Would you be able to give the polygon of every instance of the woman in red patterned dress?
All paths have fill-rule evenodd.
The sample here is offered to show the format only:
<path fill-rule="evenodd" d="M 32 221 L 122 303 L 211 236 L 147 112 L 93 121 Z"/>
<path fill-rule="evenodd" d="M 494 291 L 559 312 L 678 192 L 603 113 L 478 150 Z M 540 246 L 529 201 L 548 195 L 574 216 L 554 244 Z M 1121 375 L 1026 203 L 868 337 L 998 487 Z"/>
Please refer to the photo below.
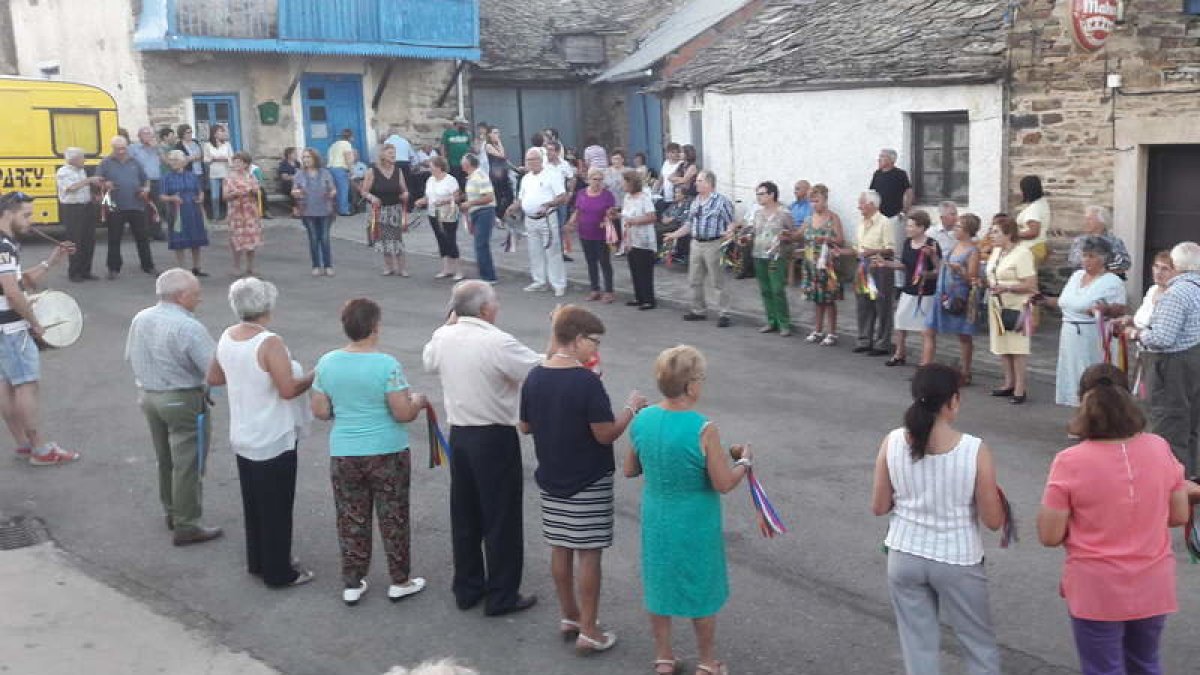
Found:
<path fill-rule="evenodd" d="M 253 160 L 249 153 L 239 152 L 232 157 L 229 175 L 225 179 L 222 194 L 228 205 L 229 241 L 232 250 L 235 276 L 254 276 L 253 268 L 256 249 L 261 245 L 263 239 L 258 202 L 260 186 L 249 170 Z M 246 266 L 242 271 L 242 256 L 245 252 Z"/>

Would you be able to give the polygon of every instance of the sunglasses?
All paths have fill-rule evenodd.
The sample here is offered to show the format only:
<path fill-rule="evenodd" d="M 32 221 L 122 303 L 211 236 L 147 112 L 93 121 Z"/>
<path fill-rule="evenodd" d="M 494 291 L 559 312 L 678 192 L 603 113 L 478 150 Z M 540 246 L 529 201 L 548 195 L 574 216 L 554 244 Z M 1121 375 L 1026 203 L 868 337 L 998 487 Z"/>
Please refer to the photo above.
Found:
<path fill-rule="evenodd" d="M 0 203 L 8 204 L 17 203 L 26 203 L 34 201 L 33 197 L 21 191 L 12 191 L 0 196 Z"/>

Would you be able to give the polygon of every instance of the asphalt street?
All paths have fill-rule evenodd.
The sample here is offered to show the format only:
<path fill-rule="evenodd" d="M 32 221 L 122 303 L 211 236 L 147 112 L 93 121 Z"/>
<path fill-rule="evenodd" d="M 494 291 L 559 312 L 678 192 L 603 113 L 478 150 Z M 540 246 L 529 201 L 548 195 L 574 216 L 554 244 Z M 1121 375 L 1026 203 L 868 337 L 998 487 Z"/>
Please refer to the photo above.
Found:
<path fill-rule="evenodd" d="M 87 315 L 84 336 L 73 348 L 43 354 L 43 428 L 49 437 L 85 453 L 78 465 L 44 470 L 6 459 L 0 472 L 0 514 L 36 514 L 84 572 L 236 650 L 245 651 L 288 674 L 369 674 L 436 656 L 459 656 L 490 674 L 649 673 L 653 652 L 639 582 L 639 481 L 618 479 L 616 542 L 605 554 L 601 618 L 621 639 L 610 653 L 580 659 L 556 637 L 558 615 L 540 525 L 532 443 L 526 438 L 525 585 L 541 602 L 528 612 L 501 619 L 456 610 L 452 597 L 447 468 L 427 469 L 423 424 L 413 425 L 413 571 L 429 580 L 426 592 L 394 605 L 385 600 L 386 571 L 377 546 L 368 596 L 354 609 L 342 605 L 325 424 L 301 443 L 294 551 L 318 576 L 308 587 L 271 591 L 245 572 L 240 505 L 235 465 L 227 444 L 226 400 L 219 400 L 204 496 L 206 522 L 224 527 L 228 536 L 209 545 L 173 548 L 158 505 L 153 454 L 123 350 L 128 323 L 136 311 L 154 302 L 152 278 L 137 270 L 131 243 L 126 243 L 127 270 L 119 280 L 70 285 L 57 269 L 53 285 L 74 295 Z M 709 373 L 700 409 L 718 422 L 724 442 L 752 442 L 759 476 L 791 532 L 772 541 L 759 537 L 748 492 L 742 486 L 722 500 L 733 594 L 718 619 L 718 653 L 736 674 L 902 673 L 880 546 L 888 522 L 868 510 L 873 459 L 883 435 L 900 424 L 913 368 L 884 368 L 841 347 L 829 350 L 758 333 L 745 320 L 724 331 L 712 323 L 684 323 L 675 309 L 640 312 L 619 304 L 591 306 L 608 326 L 602 348 L 604 380 L 616 406 L 635 387 L 655 399 L 652 363 L 659 350 L 685 341 L 709 355 Z M 985 536 L 994 620 L 1007 673 L 1038 674 L 1077 672 L 1068 619 L 1057 589 L 1062 552 L 1037 545 L 1033 520 L 1053 453 L 1066 446 L 1067 410 L 1049 405 L 1053 393 L 1044 382 L 1035 383 L 1029 404 L 1019 408 L 987 395 L 988 381 L 966 390 L 961 428 L 984 438 L 996 453 L 1000 480 L 1013 503 L 1024 535 L 1015 547 L 1001 550 L 995 533 Z M 438 382 L 420 370 L 420 350 L 445 315 L 450 283 L 434 279 L 435 260 L 413 255 L 411 278 L 379 277 L 375 256 L 357 242 L 334 240 L 335 278 L 311 278 L 304 235 L 296 226 L 269 229 L 260 271 L 281 289 L 273 327 L 305 365 L 345 342 L 337 318 L 341 302 L 360 295 L 378 300 L 384 309 L 383 347 L 403 363 L 413 387 L 440 402 Z M 1176 532 L 1181 614 L 1170 619 L 1163 644 L 1167 673 L 1192 672 L 1200 656 L 1195 610 L 1200 606 L 1200 567 L 1189 565 Z M 546 344 L 552 295 L 522 293 L 527 276 L 502 272 L 500 325 L 538 350 Z M 225 300 L 229 255 L 220 234 L 210 249 L 200 317 L 215 336 L 234 320 Z M 696 650 L 689 625 L 676 622 L 678 654 L 694 666 Z M 946 633 L 946 672 L 962 672 L 954 641 Z M 23 259 L 30 265 L 43 258 L 46 246 L 30 241 Z M 169 260 L 163 244 L 154 245 L 160 268 Z M 524 253 L 501 259 L 520 266 Z M 412 235 L 433 239 L 427 227 Z M 575 287 L 567 300 L 583 300 Z M 95 255 L 102 269 L 104 246 Z"/>

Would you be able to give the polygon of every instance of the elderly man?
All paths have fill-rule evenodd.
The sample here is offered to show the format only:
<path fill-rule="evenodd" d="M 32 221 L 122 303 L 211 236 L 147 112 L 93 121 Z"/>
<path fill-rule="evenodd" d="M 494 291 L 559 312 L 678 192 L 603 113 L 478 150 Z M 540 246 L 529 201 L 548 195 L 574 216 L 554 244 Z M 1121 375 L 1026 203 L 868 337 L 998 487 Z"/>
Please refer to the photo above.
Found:
<path fill-rule="evenodd" d="M 939 220 L 927 230 L 927 235 L 935 240 L 944 256 L 953 250 L 958 243 L 954 231 L 958 221 L 958 208 L 956 203 L 952 201 L 943 201 L 939 206 Z"/>
<path fill-rule="evenodd" d="M 519 594 L 523 566 L 522 463 L 517 429 L 520 386 L 528 373 L 543 357 L 494 325 L 500 307 L 493 287 L 481 280 L 459 282 L 453 289 L 451 313 L 445 325 L 436 330 L 422 353 L 425 370 L 440 376 L 447 417 L 450 425 L 451 515 L 454 567 L 453 591 L 459 608 L 466 611 L 486 599 L 485 613 L 491 617 L 527 609 L 536 603 L 536 597 Z"/>
<path fill-rule="evenodd" d="M 687 221 L 682 227 L 664 236 L 664 241 L 674 242 L 688 235 L 692 236 L 689 257 L 688 279 L 691 289 L 692 298 L 691 309 L 682 316 L 685 321 L 702 321 L 707 319 L 707 298 L 716 300 L 719 313 L 717 325 L 722 328 L 730 326 L 730 298 L 726 288 L 725 274 L 720 265 L 722 244 L 732 233 L 731 225 L 734 221 L 734 208 L 732 202 L 725 196 L 715 192 L 716 176 L 712 171 L 702 170 L 696 178 L 697 195 L 692 202 Z"/>
<path fill-rule="evenodd" d="M 851 351 L 872 356 L 888 355 L 893 321 L 894 277 L 893 271 L 884 265 L 884 261 L 893 259 L 896 247 L 890 220 L 880 210 L 881 196 L 872 189 L 862 193 L 859 198 L 859 209 L 862 216 L 858 230 L 857 252 L 859 264 L 855 285 L 858 335 L 858 345 Z"/>
<path fill-rule="evenodd" d="M 126 223 L 128 224 L 136 243 L 141 269 L 148 274 L 156 275 L 148 238 L 146 219 L 146 204 L 149 197 L 149 178 L 141 164 L 132 157 L 129 150 L 129 142 L 123 136 L 116 136 L 111 141 L 112 153 L 101 162 L 96 175 L 103 178 L 113 205 L 107 213 L 108 247 L 107 257 L 108 279 L 115 279 L 119 275 L 123 262 L 121 251 L 121 241 Z"/>
<path fill-rule="evenodd" d="M 54 442 L 45 442 L 38 427 L 38 406 L 40 370 L 40 357 L 35 339 L 43 331 L 22 289 L 36 287 L 55 263 L 75 250 L 73 244 L 66 242 L 54 248 L 48 258 L 25 272 L 20 263 L 21 250 L 18 239 L 32 228 L 32 198 L 21 192 L 10 192 L 0 197 L 0 333 L 0 413 L 16 443 L 16 453 L 19 459 L 27 458 L 32 466 L 52 466 L 79 460 L 79 453 L 64 450 Z"/>
<path fill-rule="evenodd" d="M 125 357 L 131 363 L 136 383 L 141 391 L 141 407 L 149 425 L 157 459 L 159 490 L 167 528 L 174 531 L 173 540 L 176 546 L 206 542 L 222 535 L 221 528 L 201 525 L 201 480 L 210 431 L 207 399 L 204 383 L 216 347 L 209 333 L 193 314 L 202 299 L 200 284 L 190 271 L 174 267 L 159 276 L 156 282 L 157 304 L 139 312 L 132 321 L 127 341 Z"/>
<path fill-rule="evenodd" d="M 545 290 L 548 283 L 558 298 L 565 295 L 566 283 L 565 271 L 561 254 L 561 234 L 557 207 L 566 203 L 568 196 L 564 188 L 564 180 L 559 172 L 544 168 L 542 155 L 537 148 L 530 148 L 525 154 L 525 164 L 528 171 L 521 181 L 517 200 L 508 209 L 509 214 L 523 212 L 524 218 L 532 283 L 525 287 L 524 291 L 533 292 Z"/>
<path fill-rule="evenodd" d="M 491 235 L 496 220 L 495 197 L 494 188 L 477 155 L 468 152 L 462 159 L 462 168 L 467 175 L 466 183 L 462 192 L 464 199 L 460 205 L 467 211 L 473 234 L 475 254 L 480 278 L 492 284 L 498 283 L 491 251 Z"/>
<path fill-rule="evenodd" d="M 797 228 L 801 227 L 806 220 L 812 215 L 812 207 L 808 197 L 811 186 L 808 180 L 798 180 L 794 186 L 794 200 L 790 206 L 789 209 Z"/>
<path fill-rule="evenodd" d="M 1110 244 L 1112 251 L 1105 268 L 1124 279 L 1131 265 L 1131 258 L 1125 243 L 1121 239 L 1110 232 L 1111 215 L 1107 208 L 1097 205 L 1091 205 L 1085 208 L 1085 218 L 1083 232 L 1073 240 L 1071 248 L 1068 254 L 1068 262 L 1071 267 L 1078 268 L 1082 267 L 1082 250 L 1083 242 L 1090 236 L 1100 237 Z"/>
<path fill-rule="evenodd" d="M 880 150 L 877 160 L 877 169 L 873 174 L 869 189 L 878 193 L 880 197 L 879 210 L 892 221 L 893 241 L 903 242 L 905 226 L 903 214 L 910 210 L 914 197 L 914 192 L 907 173 L 895 166 L 898 155 L 894 149 L 885 148 Z M 902 270 L 895 270 L 893 275 L 897 284 L 902 286 L 904 273 Z"/>
<path fill-rule="evenodd" d="M 1148 328 L 1128 328 L 1129 337 L 1139 341 L 1149 354 L 1148 368 L 1149 416 L 1153 431 L 1167 440 L 1177 458 L 1184 465 L 1187 476 L 1194 476 L 1200 468 L 1198 456 L 1198 440 L 1200 436 L 1200 244 L 1184 241 L 1172 249 L 1171 256 L 1177 275 L 1170 280 L 1154 308 Z"/>
<path fill-rule="evenodd" d="M 145 206 L 147 217 L 147 231 L 153 239 L 161 241 L 164 237 L 160 221 L 156 220 L 152 207 L 160 214 L 165 211 L 160 201 L 163 166 L 165 159 L 158 144 L 153 129 L 147 126 L 139 129 L 137 134 L 138 142 L 130 146 L 129 153 L 141 166 L 146 175 L 149 182 L 149 200 Z"/>
<path fill-rule="evenodd" d="M 92 200 L 91 188 L 104 182 L 103 178 L 87 176 L 84 166 L 85 152 L 79 147 L 68 147 L 63 155 L 67 163 L 56 172 L 56 182 L 59 206 L 60 221 L 65 227 L 68 239 L 76 244 L 76 250 L 70 257 L 68 267 L 68 279 L 73 282 L 98 279 L 92 272 L 92 267 L 97 219 L 97 210 Z"/>

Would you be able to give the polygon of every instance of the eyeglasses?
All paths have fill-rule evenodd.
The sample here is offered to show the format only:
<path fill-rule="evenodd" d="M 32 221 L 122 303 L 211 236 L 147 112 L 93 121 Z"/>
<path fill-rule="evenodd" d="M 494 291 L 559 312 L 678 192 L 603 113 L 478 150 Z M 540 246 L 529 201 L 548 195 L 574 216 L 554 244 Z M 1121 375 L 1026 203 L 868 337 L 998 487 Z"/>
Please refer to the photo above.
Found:
<path fill-rule="evenodd" d="M 758 196 L 767 196 L 768 194 L 769 193 L 760 191 L 755 193 L 757 197 Z"/>
<path fill-rule="evenodd" d="M 601 341 L 598 337 L 590 335 L 582 335 L 581 338 L 591 341 L 595 345 L 599 346 Z"/>
<path fill-rule="evenodd" d="M 705 374 L 701 374 L 691 379 L 693 380 L 691 381 L 702 382 L 706 380 L 706 376 Z"/>

